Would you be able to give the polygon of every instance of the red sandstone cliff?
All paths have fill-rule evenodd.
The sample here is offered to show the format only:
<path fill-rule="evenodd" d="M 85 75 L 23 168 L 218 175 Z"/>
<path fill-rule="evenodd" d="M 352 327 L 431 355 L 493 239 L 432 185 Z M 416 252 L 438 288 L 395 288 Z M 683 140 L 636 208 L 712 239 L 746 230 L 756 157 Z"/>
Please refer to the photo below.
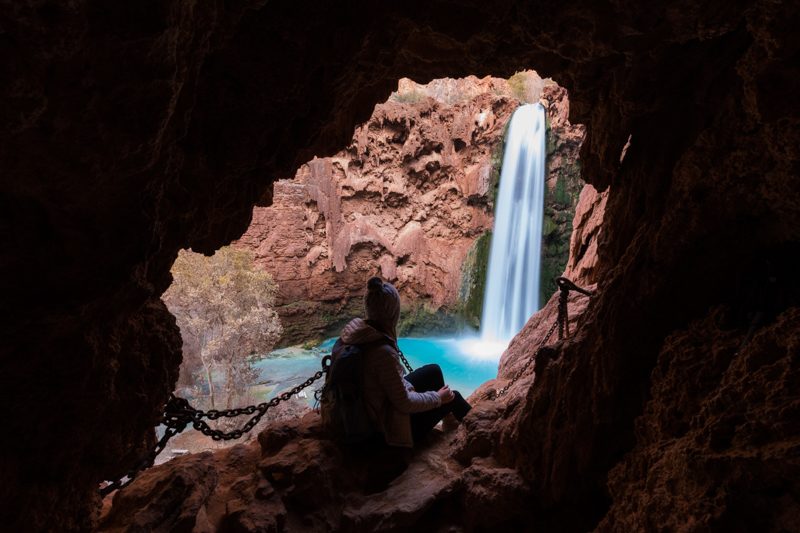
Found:
<path fill-rule="evenodd" d="M 573 222 L 573 230 L 569 243 L 569 257 L 565 268 L 564 275 L 579 285 L 585 285 L 597 282 L 596 269 L 598 258 L 598 247 L 602 237 L 602 225 L 605 212 L 605 208 L 610 190 L 599 192 L 592 186 L 587 184 L 582 189 L 575 210 Z"/>
<path fill-rule="evenodd" d="M 361 313 L 361 297 L 367 277 L 378 275 L 398 285 L 406 312 L 414 317 L 404 324 L 435 321 L 434 312 L 453 312 L 482 295 L 485 268 L 471 251 L 480 237 L 492 227 L 493 197 L 502 160 L 502 142 L 506 124 L 521 98 L 532 100 L 544 99 L 551 125 L 549 190 L 556 190 L 559 179 L 571 178 L 569 188 L 576 197 L 578 151 L 583 137 L 583 127 L 568 124 L 569 103 L 564 89 L 527 71 L 517 85 L 492 77 L 436 80 L 425 86 L 404 78 L 388 102 L 377 105 L 370 119 L 357 129 L 349 146 L 332 157 L 316 158 L 301 167 L 293 180 L 275 182 L 272 206 L 254 208 L 252 224 L 237 244 L 254 250 L 258 262 L 273 275 L 279 286 L 278 309 L 285 329 L 284 342 L 298 342 L 333 332 L 344 320 Z M 571 228 L 560 219 L 549 227 L 567 237 Z M 569 211 L 575 204 L 568 195 L 557 208 Z M 566 258 L 566 245 L 557 252 Z"/>

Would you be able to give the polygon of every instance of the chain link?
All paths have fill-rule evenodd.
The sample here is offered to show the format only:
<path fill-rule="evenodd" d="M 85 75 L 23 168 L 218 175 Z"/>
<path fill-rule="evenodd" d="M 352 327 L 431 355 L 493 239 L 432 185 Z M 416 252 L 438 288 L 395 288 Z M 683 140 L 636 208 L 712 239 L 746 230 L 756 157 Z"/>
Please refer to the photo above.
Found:
<path fill-rule="evenodd" d="M 496 399 L 505 394 L 524 374 L 537 357 L 554 332 L 559 323 L 559 320 L 555 320 L 552 324 L 547 333 L 538 346 L 532 357 L 529 357 L 523 366 L 505 386 L 495 391 L 489 391 L 484 397 L 484 399 Z"/>
<path fill-rule="evenodd" d="M 536 360 L 557 327 L 559 341 L 569 337 L 568 295 L 570 291 L 576 291 L 591 297 L 593 293 L 576 285 L 571 281 L 564 277 L 558 277 L 556 282 L 560 290 L 558 308 L 557 320 L 552 324 L 547 333 L 537 347 L 533 355 L 527 360 L 523 366 L 506 385 L 499 389 L 487 392 L 483 399 L 496 399 L 506 393 L 526 372 L 532 363 Z"/>
<path fill-rule="evenodd" d="M 195 410 L 192 427 L 215 440 L 232 440 L 240 438 L 246 433 L 253 429 L 270 408 L 277 406 L 281 402 L 286 401 L 321 378 L 328 369 L 318 371 L 311 377 L 307 379 L 302 383 L 266 402 L 245 407 L 218 411 L 212 410 L 206 412 Z M 253 415 L 241 428 L 226 432 L 222 430 L 211 428 L 203 418 L 214 420 L 220 418 L 233 418 L 244 414 Z"/>
<path fill-rule="evenodd" d="M 165 407 L 161 423 L 167 427 L 164 434 L 147 456 L 121 478 L 112 482 L 108 483 L 99 490 L 101 497 L 125 487 L 133 481 L 139 473 L 153 465 L 157 456 L 164 450 L 168 441 L 174 436 L 183 431 L 192 420 L 193 410 L 186 399 L 175 397 L 172 393 Z"/>
<path fill-rule="evenodd" d="M 412 367 L 398 346 L 397 350 L 399 357 L 401 360 L 403 364 L 409 373 L 413 372 L 413 368 Z"/>
<path fill-rule="evenodd" d="M 99 490 L 101 497 L 129 485 L 140 472 L 152 466 L 156 458 L 165 448 L 170 439 L 181 432 L 190 424 L 195 429 L 215 440 L 231 440 L 240 438 L 255 427 L 268 410 L 289 399 L 321 378 L 326 374 L 330 366 L 330 357 L 325 357 L 322 362 L 322 369 L 302 383 L 266 402 L 249 406 L 224 410 L 213 409 L 204 411 L 193 408 L 186 399 L 171 395 L 164 409 L 161 423 L 166 426 L 165 432 L 151 452 L 122 478 L 106 484 Z M 234 418 L 245 414 L 253 416 L 240 428 L 227 432 L 210 427 L 204 419 L 215 420 L 221 418 Z"/>
<path fill-rule="evenodd" d="M 562 340 L 569 337 L 568 310 L 568 300 L 569 290 L 561 290 L 559 296 L 558 313 L 557 317 L 558 331 L 558 339 Z"/>

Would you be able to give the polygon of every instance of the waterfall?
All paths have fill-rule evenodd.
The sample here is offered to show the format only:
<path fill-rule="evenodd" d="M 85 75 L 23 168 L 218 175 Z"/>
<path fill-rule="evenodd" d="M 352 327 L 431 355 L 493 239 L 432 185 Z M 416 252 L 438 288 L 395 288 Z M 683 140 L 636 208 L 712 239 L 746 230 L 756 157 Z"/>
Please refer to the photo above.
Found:
<path fill-rule="evenodd" d="M 481 342 L 486 343 L 502 343 L 503 347 L 520 331 L 530 316 L 539 309 L 539 294 L 546 150 L 546 127 L 544 107 L 539 103 L 520 106 L 512 116 L 507 134 L 495 211 L 495 216 L 481 322 Z"/>

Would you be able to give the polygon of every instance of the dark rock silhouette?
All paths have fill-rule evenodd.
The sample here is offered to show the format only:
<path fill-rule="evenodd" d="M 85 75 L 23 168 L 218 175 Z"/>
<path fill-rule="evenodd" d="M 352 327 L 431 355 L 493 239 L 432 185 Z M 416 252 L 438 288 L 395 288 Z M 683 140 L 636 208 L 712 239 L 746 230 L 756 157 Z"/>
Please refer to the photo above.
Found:
<path fill-rule="evenodd" d="M 660 498 L 660 487 L 720 504 L 710 517 L 701 501 L 681 508 L 688 522 L 719 528 L 757 512 L 760 526 L 779 529 L 798 512 L 797 389 L 781 383 L 798 383 L 795 310 L 800 220 L 797 180 L 800 109 L 796 55 L 797 4 L 789 2 L 537 3 L 462 2 L 452 3 L 298 2 L 192 3 L 177 1 L 144 3 L 15 3 L 4 11 L 1 30 L 0 151 L 3 250 L 2 275 L 4 437 L 0 455 L 2 522 L 9 530 L 88 529 L 94 523 L 97 481 L 122 475 L 153 442 L 152 428 L 176 378 L 180 355 L 178 330 L 158 297 L 170 282 L 169 268 L 180 247 L 208 253 L 240 236 L 249 224 L 253 204 L 269 205 L 271 179 L 291 176 L 299 163 L 336 152 L 403 75 L 419 81 L 466 74 L 507 76 L 532 66 L 570 91 L 570 121 L 588 126 L 581 154 L 583 177 L 601 191 L 611 186 L 595 269 L 598 291 L 578 335 L 536 373 L 536 381 L 519 405 L 517 422 L 501 434 L 492 459 L 518 473 L 529 489 L 524 509 L 533 527 L 585 530 L 602 523 L 609 529 L 662 522 L 662 508 L 639 504 Z M 667 450 L 677 467 L 658 470 L 652 450 L 671 439 L 669 419 L 684 420 L 675 396 L 664 393 L 678 373 L 663 359 L 689 341 L 702 362 L 720 365 L 683 376 L 687 390 L 703 392 L 685 400 L 700 416 L 691 428 L 701 440 L 684 439 Z M 734 336 L 756 329 L 749 344 L 736 356 L 715 333 L 696 335 L 721 306 Z M 769 455 L 770 469 L 741 461 L 714 464 L 711 459 L 748 441 L 750 434 Z M 703 414 L 719 391 L 739 391 L 731 382 L 741 367 L 754 374 L 747 394 L 720 394 L 718 411 Z M 770 406 L 765 430 L 751 420 L 766 400 Z M 700 461 L 700 469 L 677 468 L 687 456 Z M 773 276 L 758 263 L 770 256 Z M 741 406 L 729 418 L 724 404 Z M 718 500 L 727 486 L 736 497 Z M 772 363 L 784 373 L 759 370 Z M 743 308 L 731 294 L 754 304 Z"/>

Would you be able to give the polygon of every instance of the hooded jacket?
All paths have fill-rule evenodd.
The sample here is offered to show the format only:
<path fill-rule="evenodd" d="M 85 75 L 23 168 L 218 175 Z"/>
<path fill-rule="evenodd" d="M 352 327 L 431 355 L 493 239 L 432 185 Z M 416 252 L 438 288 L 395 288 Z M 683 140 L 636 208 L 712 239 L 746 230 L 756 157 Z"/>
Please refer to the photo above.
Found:
<path fill-rule="evenodd" d="M 364 319 L 356 318 L 347 324 L 342 331 L 341 338 L 345 344 L 371 344 L 386 338 L 387 344 L 379 345 L 375 344 L 366 350 L 364 360 L 364 397 L 366 410 L 371 420 L 383 434 L 387 443 L 391 445 L 409 447 L 413 446 L 410 419 L 410 414 L 430 410 L 442 405 L 439 395 L 436 391 L 416 392 L 411 384 L 403 378 L 405 372 L 400 362 L 395 340 L 371 326 Z"/>

